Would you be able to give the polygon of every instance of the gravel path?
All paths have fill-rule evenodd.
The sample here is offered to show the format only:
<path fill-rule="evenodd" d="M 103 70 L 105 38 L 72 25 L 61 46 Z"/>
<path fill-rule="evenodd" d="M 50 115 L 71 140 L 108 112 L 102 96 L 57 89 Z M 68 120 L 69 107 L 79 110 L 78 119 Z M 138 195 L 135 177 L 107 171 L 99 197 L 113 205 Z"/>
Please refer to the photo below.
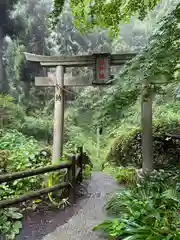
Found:
<path fill-rule="evenodd" d="M 105 219 L 105 214 L 103 210 L 103 207 L 106 202 L 108 193 L 114 192 L 115 189 L 119 189 L 115 182 L 111 177 L 106 174 L 102 172 L 93 172 L 92 176 L 87 189 L 89 195 L 88 199 L 83 199 L 80 204 L 81 206 L 69 220 L 65 224 L 60 226 L 56 228 L 56 230 L 45 236 L 42 240 L 61 240 L 59 239 L 66 240 L 98 240 L 102 239 L 97 233 L 92 231 L 92 227 L 99 223 Z"/>

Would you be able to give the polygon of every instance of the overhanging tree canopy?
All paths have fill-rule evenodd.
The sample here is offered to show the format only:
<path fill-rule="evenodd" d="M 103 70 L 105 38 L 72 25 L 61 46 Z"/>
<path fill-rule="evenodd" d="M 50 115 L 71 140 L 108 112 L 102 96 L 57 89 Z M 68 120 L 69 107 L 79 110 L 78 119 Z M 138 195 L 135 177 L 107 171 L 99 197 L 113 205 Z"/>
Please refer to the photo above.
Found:
<path fill-rule="evenodd" d="M 132 1 L 126 0 L 121 1 L 119 0 L 100 0 L 96 1 L 92 0 L 70 0 L 70 4 L 74 18 L 74 22 L 77 28 L 82 31 L 92 29 L 96 26 L 109 29 L 111 33 L 115 34 L 119 32 L 119 24 L 122 22 L 127 22 L 132 16 L 136 16 L 140 19 L 143 20 L 149 11 L 153 9 L 161 0 L 130 0 Z M 65 0 L 53 0 L 53 10 L 51 14 L 52 25 L 54 26 L 58 23 L 58 18 L 62 11 L 65 4 Z"/>

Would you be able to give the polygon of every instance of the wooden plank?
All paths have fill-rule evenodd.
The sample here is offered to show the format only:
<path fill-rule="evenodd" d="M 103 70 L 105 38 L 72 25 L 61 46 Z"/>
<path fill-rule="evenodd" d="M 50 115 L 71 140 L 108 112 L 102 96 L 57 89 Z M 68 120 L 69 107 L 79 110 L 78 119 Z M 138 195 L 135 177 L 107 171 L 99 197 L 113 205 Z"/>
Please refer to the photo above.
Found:
<path fill-rule="evenodd" d="M 45 167 L 38 168 L 36 169 L 28 170 L 20 172 L 8 173 L 9 174 L 0 175 L 0 184 L 2 183 L 11 181 L 28 177 L 30 177 L 38 175 L 55 171 L 67 168 L 68 168 L 73 164 L 69 161 L 65 162 L 61 162 L 61 163 L 57 165 L 53 165 Z"/>
<path fill-rule="evenodd" d="M 23 202 L 33 199 L 37 199 L 37 198 L 42 196 L 43 195 L 48 194 L 48 193 L 56 191 L 60 189 L 68 188 L 69 189 L 71 184 L 63 182 L 65 183 L 58 184 L 48 188 L 41 189 L 36 191 L 32 191 L 28 193 L 23 195 L 18 198 L 8 200 L 4 200 L 0 201 L 0 208 L 2 208 L 10 206 Z"/>
<path fill-rule="evenodd" d="M 88 61 L 90 62 L 85 61 L 81 62 L 78 61 L 78 62 L 73 61 L 75 62 L 69 61 L 71 62 L 58 62 L 56 61 L 52 62 L 54 61 L 44 62 L 42 61 L 40 62 L 41 66 L 52 68 L 50 67 L 55 67 L 59 65 L 69 67 L 82 67 L 93 66 L 94 64 L 94 62 Z"/>
<path fill-rule="evenodd" d="M 74 76 L 67 74 L 65 74 L 64 79 L 64 86 L 72 86 L 70 87 L 77 86 L 92 86 L 92 82 L 91 81 L 88 77 L 89 76 Z M 48 77 L 35 77 L 35 85 L 38 86 L 48 87 L 52 87 L 56 85 L 56 76 L 52 74 L 48 74 Z"/>
<path fill-rule="evenodd" d="M 35 77 L 35 84 L 36 86 L 51 87 L 55 87 L 56 83 L 57 82 L 52 81 L 54 80 L 48 77 Z"/>
<path fill-rule="evenodd" d="M 69 73 L 65 73 L 64 76 L 64 85 L 67 86 L 78 86 L 76 85 L 88 86 L 90 85 L 91 87 L 92 84 L 88 76 L 71 76 L 73 75 Z M 54 83 L 56 83 L 56 74 L 51 72 L 48 72 L 48 77 L 51 78 Z"/>
<path fill-rule="evenodd" d="M 73 76 L 65 78 L 65 86 L 92 86 L 92 81 L 87 77 L 89 76 Z"/>
<path fill-rule="evenodd" d="M 40 62 L 41 66 L 47 67 L 52 68 L 50 67 L 55 67 L 59 65 L 61 65 L 67 67 L 88 67 L 88 66 L 90 67 L 94 65 L 96 63 L 94 62 L 54 62 L 50 61 L 52 62 Z M 125 64 L 132 59 L 127 59 L 125 60 L 111 60 L 110 63 L 111 66 L 120 66 Z"/>
<path fill-rule="evenodd" d="M 112 53 L 111 58 L 112 63 L 113 61 L 122 60 L 130 60 L 136 56 L 138 54 L 136 53 L 124 53 L 122 54 L 113 54 Z"/>
<path fill-rule="evenodd" d="M 122 66 L 128 63 L 131 59 L 127 59 L 125 60 L 111 60 L 110 65 L 113 66 Z"/>

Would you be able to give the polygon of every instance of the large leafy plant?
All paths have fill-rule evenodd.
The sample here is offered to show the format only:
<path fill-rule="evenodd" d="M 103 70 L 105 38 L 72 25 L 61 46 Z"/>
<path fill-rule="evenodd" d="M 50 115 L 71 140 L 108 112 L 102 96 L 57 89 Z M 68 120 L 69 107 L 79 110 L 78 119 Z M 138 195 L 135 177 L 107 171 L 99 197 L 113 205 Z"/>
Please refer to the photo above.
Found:
<path fill-rule="evenodd" d="M 179 172 L 163 171 L 157 172 L 155 171 L 152 175 L 142 180 L 140 184 L 135 185 L 131 188 L 125 189 L 117 193 L 110 199 L 105 207 L 110 218 L 94 228 L 94 230 L 100 229 L 110 236 L 119 237 L 119 239 L 134 240 L 148 239 L 152 240 L 159 239 L 163 240 L 168 239 L 178 240 L 180 237 L 180 231 L 178 227 L 180 222 L 179 218 L 180 202 L 180 192 L 176 185 L 176 182 L 179 177 Z M 168 184 L 167 178 L 171 176 L 171 180 Z"/>
<path fill-rule="evenodd" d="M 15 208 L 10 208 L 8 209 L 0 210 L 1 217 L 0 218 L 0 230 L 1 236 L 3 235 L 7 236 L 7 239 L 12 240 L 15 238 L 15 237 L 19 232 L 22 227 L 21 218 L 22 220 L 23 216 L 20 212 L 19 214 L 19 209 Z"/>

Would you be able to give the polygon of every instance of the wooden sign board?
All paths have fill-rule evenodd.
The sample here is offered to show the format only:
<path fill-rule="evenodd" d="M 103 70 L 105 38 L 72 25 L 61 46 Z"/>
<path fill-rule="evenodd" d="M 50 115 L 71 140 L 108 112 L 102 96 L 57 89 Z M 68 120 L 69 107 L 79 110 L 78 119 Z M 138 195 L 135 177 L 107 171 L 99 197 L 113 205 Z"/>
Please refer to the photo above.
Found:
<path fill-rule="evenodd" d="M 65 73 L 64 76 L 64 86 L 72 86 L 70 87 L 77 86 L 92 86 L 92 80 L 87 77 L 89 76 L 72 76 L 71 74 Z M 35 84 L 36 86 L 51 87 L 56 86 L 57 82 L 56 75 L 53 73 L 48 72 L 48 77 L 35 77 Z"/>
<path fill-rule="evenodd" d="M 94 78 L 93 83 L 95 85 L 102 85 L 108 82 L 109 82 L 111 73 L 110 68 L 110 54 L 103 53 L 105 54 L 94 54 L 95 60 Z"/>

